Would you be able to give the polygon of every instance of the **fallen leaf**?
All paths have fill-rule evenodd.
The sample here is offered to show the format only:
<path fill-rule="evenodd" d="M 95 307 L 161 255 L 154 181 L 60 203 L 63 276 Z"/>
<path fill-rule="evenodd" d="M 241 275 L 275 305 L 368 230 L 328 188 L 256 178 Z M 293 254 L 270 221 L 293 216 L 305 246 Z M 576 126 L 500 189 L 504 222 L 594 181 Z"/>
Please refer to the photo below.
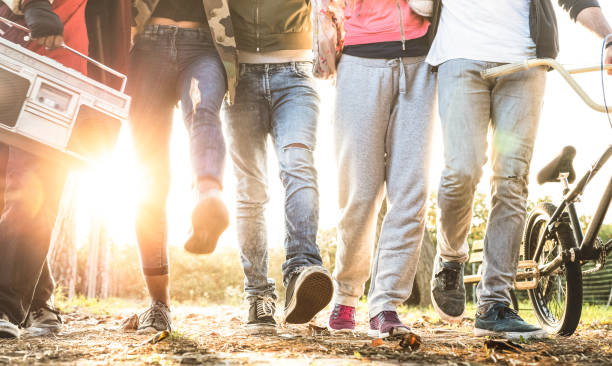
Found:
<path fill-rule="evenodd" d="M 137 314 L 134 314 L 126 318 L 122 321 L 120 325 L 120 329 L 124 331 L 131 330 L 137 330 L 139 325 L 139 319 Z"/>
<path fill-rule="evenodd" d="M 519 353 L 523 351 L 523 347 L 511 341 L 507 340 L 489 339 L 484 341 L 485 350 L 508 351 Z"/>
<path fill-rule="evenodd" d="M 383 341 L 382 339 L 378 338 L 377 339 L 373 339 L 371 343 L 372 346 L 375 347 L 382 346 L 384 342 Z"/>
<path fill-rule="evenodd" d="M 399 343 L 400 346 L 404 349 L 408 349 L 411 351 L 415 351 L 419 349 L 422 343 L 421 337 L 413 333 L 409 333 L 403 335 Z"/>
<path fill-rule="evenodd" d="M 326 328 L 318 326 L 314 324 L 310 323 L 308 326 L 309 331 L 310 335 L 314 337 L 317 336 L 329 336 L 330 334 L 329 330 Z"/>
<path fill-rule="evenodd" d="M 163 340 L 167 338 L 169 338 L 168 337 L 170 333 L 169 332 L 164 330 L 157 333 L 152 337 L 141 344 L 142 345 L 150 344 L 154 344 L 158 343 Z"/>

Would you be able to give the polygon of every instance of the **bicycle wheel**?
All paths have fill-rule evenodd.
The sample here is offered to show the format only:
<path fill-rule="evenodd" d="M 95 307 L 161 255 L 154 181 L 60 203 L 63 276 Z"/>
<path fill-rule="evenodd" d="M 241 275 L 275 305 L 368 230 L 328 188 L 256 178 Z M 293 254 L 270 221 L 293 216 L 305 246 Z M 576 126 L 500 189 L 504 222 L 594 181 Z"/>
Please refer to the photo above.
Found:
<path fill-rule="evenodd" d="M 556 334 L 564 336 L 569 336 L 573 334 L 580 320 L 582 305 L 582 273 L 579 263 L 568 263 L 563 265 L 549 275 L 540 277 L 537 288 L 528 291 L 529 298 L 534 308 L 536 317 L 543 328 L 550 334 Z M 562 222 L 552 234 L 548 229 L 550 218 L 556 209 L 556 206 L 550 203 L 541 203 L 528 215 L 523 240 L 525 257 L 533 260 L 542 265 L 550 262 L 562 251 L 576 246 L 571 227 L 568 223 Z M 545 240 L 544 247 L 540 255 L 536 259 L 534 255 L 537 245 L 541 238 Z"/>

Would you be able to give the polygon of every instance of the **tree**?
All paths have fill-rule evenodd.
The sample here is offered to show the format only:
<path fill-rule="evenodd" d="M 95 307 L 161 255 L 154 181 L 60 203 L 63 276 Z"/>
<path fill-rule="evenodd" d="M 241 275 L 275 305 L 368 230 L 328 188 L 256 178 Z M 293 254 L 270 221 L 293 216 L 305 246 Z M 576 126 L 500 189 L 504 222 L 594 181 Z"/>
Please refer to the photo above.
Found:
<path fill-rule="evenodd" d="M 65 289 L 66 295 L 70 298 L 74 297 L 76 292 L 77 274 L 77 245 L 76 222 L 77 209 L 76 209 L 77 185 L 76 176 L 71 174 L 68 178 L 64 189 L 58 212 L 58 216 L 52 233 L 49 254 L 48 258 L 55 281 L 58 285 Z"/>

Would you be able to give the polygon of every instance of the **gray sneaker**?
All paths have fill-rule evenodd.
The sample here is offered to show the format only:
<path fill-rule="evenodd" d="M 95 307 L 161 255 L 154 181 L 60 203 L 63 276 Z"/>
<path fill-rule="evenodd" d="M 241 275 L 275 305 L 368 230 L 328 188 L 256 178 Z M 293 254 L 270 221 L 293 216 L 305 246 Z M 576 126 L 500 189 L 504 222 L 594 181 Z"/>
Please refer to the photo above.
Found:
<path fill-rule="evenodd" d="M 465 286 L 463 282 L 463 264 L 458 262 L 443 262 L 440 257 L 436 255 L 431 283 L 431 298 L 433 306 L 443 320 L 452 323 L 459 323 L 463 318 L 465 310 L 466 294 Z"/>
<path fill-rule="evenodd" d="M 506 305 L 501 303 L 495 303 L 485 312 L 479 310 L 476 315 L 474 333 L 475 336 L 494 336 L 503 337 L 509 339 L 515 339 L 544 338 L 548 336 L 546 331 L 536 326 L 530 324 L 526 322 L 519 316 L 517 312 Z"/>
<path fill-rule="evenodd" d="M 274 318 L 276 307 L 276 300 L 275 296 L 271 296 L 259 296 L 250 300 L 250 305 L 248 321 L 245 327 L 249 334 L 276 334 L 277 330 L 277 324 Z"/>
<path fill-rule="evenodd" d="M 62 319 L 59 314 L 59 312 L 52 307 L 47 305 L 34 309 L 31 309 L 26 320 L 26 324 L 28 328 L 33 327 L 35 328 L 46 329 L 50 331 L 56 331 L 60 330 L 63 323 Z"/>
<path fill-rule="evenodd" d="M 165 330 L 170 332 L 172 329 L 170 310 L 167 305 L 159 301 L 153 301 L 149 308 L 139 316 L 139 324 L 136 334 L 143 334 L 156 333 Z"/>
<path fill-rule="evenodd" d="M 0 338 L 19 338 L 20 332 L 18 326 L 12 323 L 9 319 L 7 315 L 0 313 Z"/>

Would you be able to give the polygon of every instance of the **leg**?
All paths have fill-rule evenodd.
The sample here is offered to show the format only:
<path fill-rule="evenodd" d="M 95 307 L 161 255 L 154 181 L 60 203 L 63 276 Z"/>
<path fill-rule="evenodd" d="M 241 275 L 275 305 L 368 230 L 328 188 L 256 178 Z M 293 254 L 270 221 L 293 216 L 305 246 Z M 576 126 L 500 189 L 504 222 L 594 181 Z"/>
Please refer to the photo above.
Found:
<path fill-rule="evenodd" d="M 128 92 L 132 97 L 130 125 L 137 158 L 141 169 L 143 188 L 137 211 L 136 231 L 141 257 L 143 271 L 152 302 L 169 303 L 166 208 L 166 203 L 169 187 L 169 142 L 171 130 L 173 109 L 176 100 L 175 91 L 176 78 L 178 74 L 172 58 L 165 54 L 163 39 L 148 39 L 144 38 L 137 40 L 130 60 Z"/>
<path fill-rule="evenodd" d="M 490 85 L 478 75 L 484 64 L 483 62 L 458 59 L 445 62 L 439 68 L 438 82 L 440 119 L 441 119 L 445 153 L 445 166 L 443 170 L 438 193 L 438 203 L 440 210 L 440 216 L 438 224 L 438 253 L 444 261 L 466 262 L 469 256 L 466 239 L 471 225 L 473 197 L 476 187 L 482 175 L 482 166 L 486 163 L 487 134 L 490 121 Z"/>
<path fill-rule="evenodd" d="M 393 102 L 393 70 L 389 67 L 377 67 L 369 64 L 368 59 L 353 57 L 344 55 L 338 67 L 337 93 L 334 120 L 334 130 L 335 152 L 338 169 L 340 219 L 338 225 L 338 242 L 333 277 L 335 285 L 334 303 L 355 308 L 370 273 L 370 265 L 375 237 L 375 222 L 382 202 L 385 174 L 385 147 L 386 133 L 390 116 L 390 108 L 384 108 Z"/>
<path fill-rule="evenodd" d="M 438 244 L 431 284 L 431 295 L 433 306 L 443 319 L 450 322 L 461 321 L 465 308 L 465 287 L 463 283 L 463 264 L 468 258 L 468 246 L 466 241 L 471 222 L 474 193 L 482 174 L 482 167 L 486 161 L 487 135 L 490 118 L 490 104 L 491 82 L 482 79 L 479 73 L 488 63 L 469 60 L 457 59 L 446 62 L 439 67 L 439 106 L 445 150 L 445 167 L 442 174 L 438 195 L 438 202 L 440 210 L 438 225 Z"/>
<path fill-rule="evenodd" d="M 285 189 L 285 249 L 286 259 L 282 266 L 283 274 L 283 282 L 286 289 L 286 297 L 284 318 L 287 323 L 306 323 L 328 304 L 332 297 L 333 287 L 330 275 L 323 266 L 316 239 L 318 227 L 319 201 L 316 170 L 314 166 L 313 151 L 315 146 L 319 99 L 314 87 L 314 81 L 311 73 L 312 65 L 309 61 L 298 63 L 276 64 L 266 71 L 269 90 L 269 101 L 272 108 L 272 137 L 279 163 L 280 177 Z"/>
<path fill-rule="evenodd" d="M 200 36 L 195 44 L 190 38 L 184 39 L 180 43 L 181 64 L 186 64 L 181 69 L 177 90 L 180 97 L 183 116 L 190 138 L 191 161 L 195 174 L 198 199 L 192 215 L 192 234 L 184 246 L 187 251 L 198 254 L 206 254 L 214 251 L 219 237 L 229 224 L 229 214 L 221 197 L 221 193 L 225 156 L 225 144 L 219 115 L 221 106 L 226 90 L 225 71 L 222 63 L 211 41 L 207 43 L 208 37 Z"/>
<path fill-rule="evenodd" d="M 272 110 L 271 133 L 279 163 L 280 178 L 285 189 L 285 226 L 286 236 L 284 241 L 286 260 L 283 265 L 283 282 L 286 287 L 291 273 L 303 266 L 322 265 L 316 238 L 318 228 L 319 200 L 316 169 L 314 165 L 313 151 L 316 144 L 316 132 L 319 110 L 319 99 L 314 87 L 314 82 L 310 75 L 300 74 L 299 62 L 296 66 L 270 73 L 270 84 Z"/>
<path fill-rule="evenodd" d="M 55 222 L 63 185 L 67 174 L 64 168 L 21 150 L 10 148 L 6 181 L 5 204 L 0 224 L 0 236 L 2 240 L 2 255 L 0 255 L 0 313 L 5 313 L 14 324 L 23 323 L 32 303 L 34 293 L 46 260 L 52 229 Z"/>
<path fill-rule="evenodd" d="M 237 181 L 236 188 L 236 228 L 242 265 L 245 275 L 245 292 L 249 300 L 259 297 L 271 297 L 276 298 L 274 280 L 268 278 L 268 257 L 266 227 L 264 215 L 264 206 L 268 202 L 267 187 L 267 156 L 266 152 L 269 127 L 269 112 L 267 104 L 261 93 L 261 74 L 255 70 L 245 70 L 243 66 L 237 91 L 235 103 L 226 108 L 227 121 L 226 126 L 226 135 Z"/>
<path fill-rule="evenodd" d="M 484 243 L 483 277 L 477 288 L 480 309 L 498 302 L 510 306 L 512 302 L 510 292 L 513 286 L 526 213 L 527 188 L 529 168 L 535 140 L 545 85 L 545 70 L 537 68 L 499 78 L 493 90 L 492 99 L 493 142 L 492 149 L 492 164 L 493 168 L 491 205 Z"/>
<path fill-rule="evenodd" d="M 405 92 L 395 93 L 395 99 L 391 104 L 391 113 L 386 139 L 386 178 L 388 210 L 382 225 L 380 237 L 373 264 L 372 277 L 368 298 L 369 312 L 371 318 L 383 311 L 393 311 L 410 296 L 415 275 L 425 226 L 425 216 L 427 209 L 429 164 L 433 126 L 433 112 L 435 97 L 435 75 L 430 70 L 424 58 L 403 58 L 395 70 L 395 75 L 400 84 L 406 85 Z M 388 104 L 378 100 L 383 106 Z"/>

